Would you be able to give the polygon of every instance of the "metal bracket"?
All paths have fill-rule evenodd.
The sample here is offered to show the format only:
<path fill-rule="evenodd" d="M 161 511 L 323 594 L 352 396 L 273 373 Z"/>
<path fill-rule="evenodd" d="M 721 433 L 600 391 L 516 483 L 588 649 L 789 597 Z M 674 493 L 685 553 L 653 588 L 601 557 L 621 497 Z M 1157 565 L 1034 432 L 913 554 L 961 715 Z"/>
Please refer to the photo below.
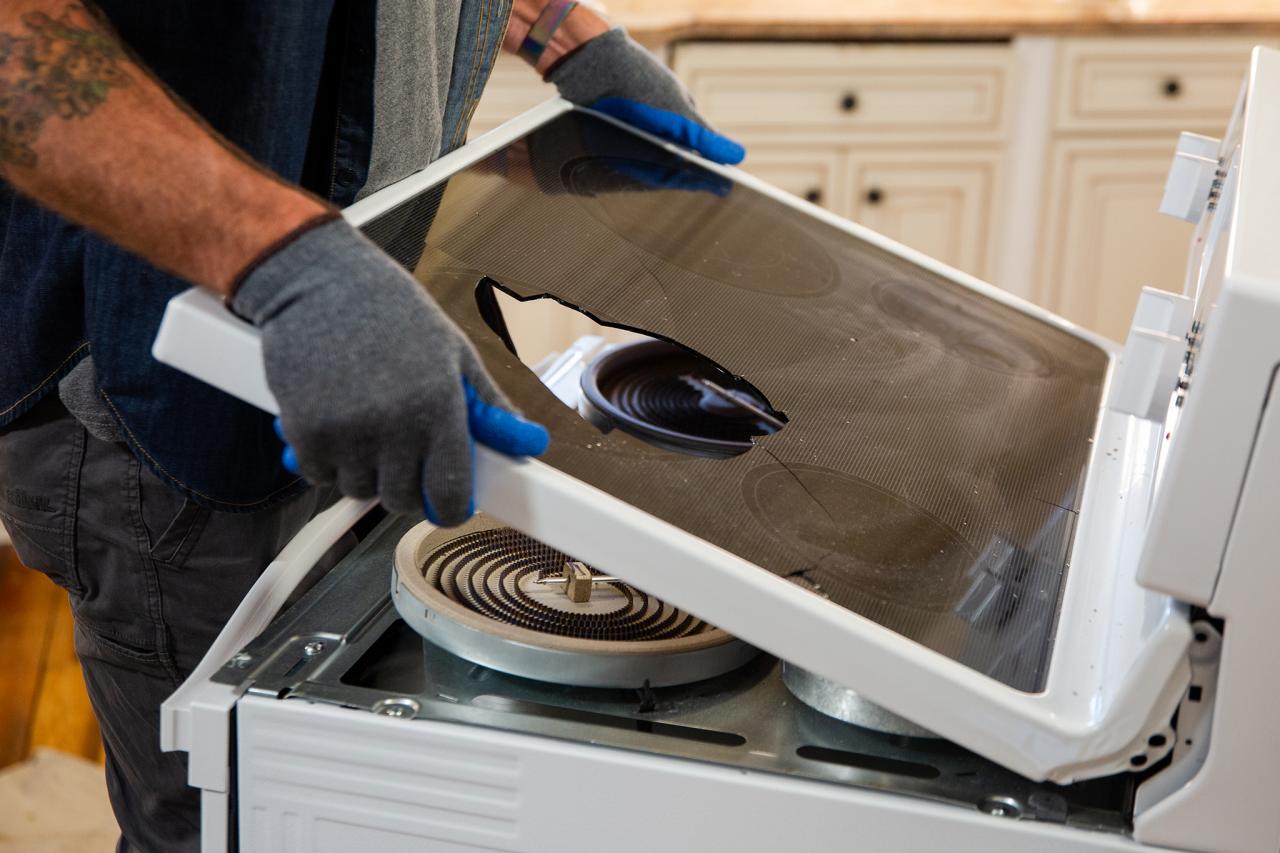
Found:
<path fill-rule="evenodd" d="M 1217 691 L 1218 670 L 1221 657 L 1222 636 L 1208 621 L 1193 622 L 1194 641 L 1189 651 L 1192 676 L 1186 693 L 1179 707 L 1177 728 L 1172 745 L 1173 758 L 1169 768 L 1153 777 L 1138 789 L 1134 813 L 1140 814 L 1186 784 L 1200 769 L 1208 755 L 1210 740 L 1210 731 Z"/>
<path fill-rule="evenodd" d="M 374 506 L 375 501 L 343 499 L 311 520 L 267 568 L 251 588 L 191 676 L 161 706 L 161 746 L 164 751 L 186 751 L 191 754 L 189 780 L 193 786 L 225 791 L 227 776 L 226 749 L 216 749 L 216 741 L 225 741 L 227 734 L 225 715 L 243 690 L 212 683 L 209 678 L 269 624 L 294 589 L 310 570 L 349 529 Z M 211 731 L 203 727 L 197 733 L 195 725 L 205 719 L 205 711 L 222 720 Z"/>

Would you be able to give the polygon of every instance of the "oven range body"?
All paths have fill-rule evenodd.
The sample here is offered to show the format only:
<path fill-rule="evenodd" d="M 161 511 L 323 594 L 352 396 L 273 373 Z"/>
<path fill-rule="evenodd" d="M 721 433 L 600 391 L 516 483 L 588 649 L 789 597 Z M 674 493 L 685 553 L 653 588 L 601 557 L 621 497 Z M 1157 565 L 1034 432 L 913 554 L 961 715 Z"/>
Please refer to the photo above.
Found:
<path fill-rule="evenodd" d="M 1280 355 L 1280 208 L 1280 53 L 1258 49 L 1232 123 L 1221 141 L 1183 135 L 1163 209 L 1197 224 L 1186 283 L 1144 292 L 1123 347 L 729 168 L 718 167 L 562 101 L 549 102 L 347 210 L 346 216 L 407 266 L 471 337 L 497 381 L 525 413 L 550 425 L 553 447 L 542 460 L 512 461 L 479 448 L 475 484 L 483 522 L 507 526 L 567 556 L 564 572 L 598 570 L 731 634 L 743 661 L 689 684 L 580 687 L 507 675 L 507 660 L 474 654 L 392 567 L 412 519 L 370 517 L 371 503 L 345 499 L 312 521 L 266 570 L 199 668 L 161 709 L 163 745 L 190 753 L 190 782 L 202 790 L 204 850 L 489 849 L 501 850 L 782 849 L 936 849 L 940 837 L 961 850 L 1269 850 L 1280 848 L 1280 813 L 1270 792 L 1280 741 L 1270 722 L 1280 687 L 1268 674 L 1280 577 L 1269 570 L 1273 508 L 1280 503 L 1280 417 L 1268 403 Z M 531 372 L 520 364 L 499 307 L 499 291 L 521 300 L 553 297 L 611 325 L 643 330 L 709 360 L 712 367 L 680 368 L 680 393 L 750 427 L 691 449 L 582 395 L 580 376 L 603 370 L 598 341 L 583 339 Z M 256 332 L 195 291 L 172 300 L 153 349 L 159 359 L 272 412 Z M 861 697 L 888 731 L 836 721 L 795 698 L 807 680 Z M 298 602 L 276 616 L 313 565 L 354 526 L 363 542 Z"/>
<path fill-rule="evenodd" d="M 1067 786 L 1035 783 L 945 741 L 883 733 L 834 720 L 796 700 L 782 682 L 780 662 L 765 654 L 718 678 L 653 690 L 571 688 L 503 674 L 450 654 L 407 628 L 388 593 L 387 578 L 393 550 L 415 521 L 388 517 L 296 606 L 213 677 L 226 685 L 252 684 L 236 711 L 237 788 L 241 850 L 391 849 L 457 849 L 642 851 L 653 839 L 624 825 L 620 810 L 653 810 L 675 849 L 811 849 L 865 838 L 868 850 L 933 837 L 950 818 L 977 816 L 978 838 L 990 823 L 1017 830 L 986 842 L 989 849 L 1023 850 L 1050 842 L 1063 850 L 1127 849 L 1136 780 L 1128 774 Z M 891 794 L 901 810 L 900 823 L 870 822 L 866 808 Z"/>

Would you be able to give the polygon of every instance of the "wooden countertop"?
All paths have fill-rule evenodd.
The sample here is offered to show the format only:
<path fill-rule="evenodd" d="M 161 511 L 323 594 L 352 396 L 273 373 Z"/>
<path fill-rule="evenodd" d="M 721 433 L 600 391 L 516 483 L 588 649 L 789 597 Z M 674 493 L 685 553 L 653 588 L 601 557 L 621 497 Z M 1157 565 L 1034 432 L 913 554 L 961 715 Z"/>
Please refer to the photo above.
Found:
<path fill-rule="evenodd" d="M 1176 33 L 1185 31 L 1246 34 L 1258 30 L 1280 31 L 1280 0 L 604 0 L 611 19 L 626 26 L 641 42 L 652 43 L 698 38 L 717 39 L 869 39 L 873 38 L 954 39 L 1006 38 L 1021 33 L 1107 34 L 1112 33 Z"/>

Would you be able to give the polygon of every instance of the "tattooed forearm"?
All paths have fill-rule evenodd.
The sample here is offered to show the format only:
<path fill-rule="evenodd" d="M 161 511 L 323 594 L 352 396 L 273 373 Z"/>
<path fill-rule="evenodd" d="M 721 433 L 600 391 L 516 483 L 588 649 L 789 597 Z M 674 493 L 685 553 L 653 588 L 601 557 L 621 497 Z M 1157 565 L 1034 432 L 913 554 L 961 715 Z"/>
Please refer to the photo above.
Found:
<path fill-rule="evenodd" d="M 0 33 L 0 163 L 32 168 L 38 162 L 34 145 L 46 121 L 51 117 L 66 120 L 84 118 L 105 102 L 111 88 L 129 85 L 132 78 L 121 68 L 127 59 L 121 45 L 79 4 L 69 4 L 57 18 L 36 10 L 21 16 L 22 31 Z"/>
<path fill-rule="evenodd" d="M 258 166 L 244 153 L 231 147 L 161 83 L 117 36 L 91 0 L 0 0 L 0 196 L 10 190 L 191 282 L 225 294 L 242 269 L 283 235 L 326 210 L 325 204 Z M 0 242 L 5 236 L 4 213 L 0 213 Z M 174 4 L 136 2 L 138 7 Z"/>

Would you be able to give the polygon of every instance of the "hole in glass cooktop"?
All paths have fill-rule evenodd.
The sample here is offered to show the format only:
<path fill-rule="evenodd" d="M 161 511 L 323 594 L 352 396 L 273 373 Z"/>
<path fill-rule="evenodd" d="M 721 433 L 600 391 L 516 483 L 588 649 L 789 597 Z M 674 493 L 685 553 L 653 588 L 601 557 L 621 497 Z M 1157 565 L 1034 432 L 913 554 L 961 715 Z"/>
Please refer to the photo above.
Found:
<path fill-rule="evenodd" d="M 777 433 L 787 424 L 786 414 L 776 410 L 758 388 L 692 349 L 633 329 L 615 329 L 562 302 L 549 297 L 516 295 L 487 277 L 475 289 L 481 317 L 512 353 L 528 361 L 524 354 L 532 325 L 540 331 L 555 327 L 578 331 L 621 332 L 622 341 L 598 349 L 582 367 L 576 404 L 577 412 L 602 432 L 618 429 L 650 445 L 667 450 L 710 458 L 726 458 L 750 451 L 756 438 Z M 532 341 L 539 354 L 546 350 L 545 340 Z M 557 353 L 551 349 L 543 357 L 554 358 Z M 574 342 L 566 339 L 559 346 L 567 347 Z"/>

